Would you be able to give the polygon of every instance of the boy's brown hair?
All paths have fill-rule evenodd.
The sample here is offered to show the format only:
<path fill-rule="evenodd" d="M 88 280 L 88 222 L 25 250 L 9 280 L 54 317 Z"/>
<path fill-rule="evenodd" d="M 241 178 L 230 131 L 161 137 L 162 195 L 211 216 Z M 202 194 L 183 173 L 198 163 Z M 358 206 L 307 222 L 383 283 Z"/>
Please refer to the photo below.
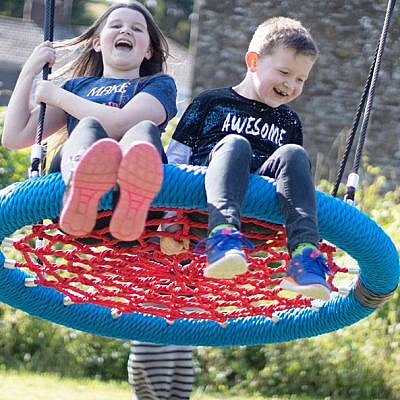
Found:
<path fill-rule="evenodd" d="M 318 48 L 310 33 L 299 21 L 285 17 L 274 17 L 265 21 L 258 26 L 250 42 L 248 51 L 257 53 L 261 56 L 272 53 L 274 49 L 280 46 L 292 49 L 301 54 L 317 58 L 318 54 Z"/>

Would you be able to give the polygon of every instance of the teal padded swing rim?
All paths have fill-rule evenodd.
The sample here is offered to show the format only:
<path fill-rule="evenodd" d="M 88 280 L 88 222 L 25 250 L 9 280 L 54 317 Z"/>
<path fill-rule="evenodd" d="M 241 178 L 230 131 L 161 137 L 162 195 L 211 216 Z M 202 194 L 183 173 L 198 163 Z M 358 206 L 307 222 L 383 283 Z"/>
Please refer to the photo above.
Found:
<path fill-rule="evenodd" d="M 209 320 L 182 319 L 170 324 L 163 318 L 139 313 L 124 314 L 115 320 L 108 308 L 91 304 L 75 304 L 67 306 L 63 304 L 64 295 L 53 289 L 40 286 L 24 287 L 25 278 L 32 276 L 21 270 L 1 267 L 0 272 L 0 301 L 22 310 L 34 316 L 90 333 L 117 338 L 167 344 L 217 346 L 234 345 L 250 345 L 281 342 L 319 335 L 348 326 L 371 314 L 375 309 L 362 304 L 351 289 L 349 296 L 334 295 L 330 301 L 323 303 L 318 311 L 310 309 L 293 309 L 277 312 L 278 323 L 267 317 L 260 316 L 230 319 L 226 327 Z M 318 217 L 321 237 L 345 251 L 360 264 L 360 279 L 365 288 L 378 295 L 385 295 L 396 289 L 399 279 L 399 259 L 395 246 L 389 237 L 371 218 L 344 202 L 321 192 L 317 192 Z M 11 185 L 0 192 L 0 239 L 11 235 L 18 229 L 49 218 L 54 220 L 60 213 L 64 184 L 58 172 Z M 164 165 L 165 179 L 161 190 L 153 202 L 153 207 L 164 207 L 205 210 L 207 205 L 204 187 L 205 167 Z M 278 205 L 274 183 L 270 180 L 259 176 L 252 176 L 241 215 L 282 225 L 282 218 Z M 111 210 L 111 196 L 108 192 L 100 202 L 100 210 Z M 0 265 L 4 266 L 5 255 L 0 252 Z"/>

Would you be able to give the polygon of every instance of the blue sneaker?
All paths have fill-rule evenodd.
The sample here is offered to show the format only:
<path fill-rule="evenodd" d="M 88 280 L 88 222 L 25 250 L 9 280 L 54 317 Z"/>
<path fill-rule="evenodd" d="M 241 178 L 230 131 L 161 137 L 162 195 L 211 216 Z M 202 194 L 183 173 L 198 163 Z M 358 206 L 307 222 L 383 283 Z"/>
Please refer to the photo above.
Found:
<path fill-rule="evenodd" d="M 325 274 L 331 274 L 329 267 L 323 255 L 319 250 L 311 248 L 305 248 L 303 252 L 294 256 L 290 262 L 286 272 L 286 277 L 283 278 L 280 284 L 281 288 L 287 290 L 299 293 L 307 297 L 324 300 L 329 300 L 331 291 L 329 284 L 327 283 Z"/>
<path fill-rule="evenodd" d="M 234 228 L 224 228 L 214 232 L 211 236 L 198 243 L 207 242 L 206 250 L 207 256 L 207 266 L 204 271 L 204 276 L 207 277 L 219 279 L 229 279 L 235 277 L 233 276 L 244 274 L 247 270 L 247 259 L 242 247 L 243 244 L 250 248 L 254 248 L 253 244 L 239 231 Z"/>

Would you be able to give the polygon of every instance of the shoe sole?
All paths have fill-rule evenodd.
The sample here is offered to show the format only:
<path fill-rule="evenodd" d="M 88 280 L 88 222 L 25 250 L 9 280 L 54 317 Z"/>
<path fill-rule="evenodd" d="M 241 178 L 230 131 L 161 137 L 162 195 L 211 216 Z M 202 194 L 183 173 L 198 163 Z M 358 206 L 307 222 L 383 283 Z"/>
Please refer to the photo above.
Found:
<path fill-rule="evenodd" d="M 291 279 L 283 278 L 280 284 L 280 286 L 282 289 L 298 293 L 307 297 L 315 299 L 325 300 L 325 301 L 330 299 L 330 290 L 323 285 L 319 284 L 303 285 L 299 285 Z"/>
<path fill-rule="evenodd" d="M 61 229 L 68 234 L 75 236 L 84 236 L 90 233 L 93 229 L 95 225 L 97 217 L 99 200 L 105 193 L 113 187 L 116 181 L 118 170 L 122 157 L 122 153 L 120 147 L 117 142 L 111 139 L 101 139 L 93 144 L 83 155 L 78 163 L 72 176 L 71 187 L 61 213 L 59 223 Z"/>
<path fill-rule="evenodd" d="M 230 279 L 238 275 L 241 275 L 248 271 L 247 264 L 242 255 L 236 254 L 227 254 L 220 262 L 218 261 L 205 268 L 203 275 L 208 278 L 223 279 Z"/>
<path fill-rule="evenodd" d="M 123 157 L 119 167 L 117 180 L 120 187 L 120 196 L 110 222 L 110 232 L 114 238 L 123 241 L 130 241 L 138 239 L 141 235 L 144 229 L 150 205 L 152 201 L 159 191 L 161 187 L 163 178 L 163 167 L 160 155 L 157 150 L 152 144 L 145 142 L 134 143 Z"/>

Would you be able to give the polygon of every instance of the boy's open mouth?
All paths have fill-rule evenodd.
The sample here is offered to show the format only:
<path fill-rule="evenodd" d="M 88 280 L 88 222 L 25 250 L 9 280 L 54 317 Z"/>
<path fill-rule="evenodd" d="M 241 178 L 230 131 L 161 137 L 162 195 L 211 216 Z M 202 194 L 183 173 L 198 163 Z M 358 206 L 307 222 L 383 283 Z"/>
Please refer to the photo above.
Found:
<path fill-rule="evenodd" d="M 284 97 L 288 96 L 288 93 L 285 92 L 276 88 L 274 88 L 274 92 L 280 96 Z"/>

